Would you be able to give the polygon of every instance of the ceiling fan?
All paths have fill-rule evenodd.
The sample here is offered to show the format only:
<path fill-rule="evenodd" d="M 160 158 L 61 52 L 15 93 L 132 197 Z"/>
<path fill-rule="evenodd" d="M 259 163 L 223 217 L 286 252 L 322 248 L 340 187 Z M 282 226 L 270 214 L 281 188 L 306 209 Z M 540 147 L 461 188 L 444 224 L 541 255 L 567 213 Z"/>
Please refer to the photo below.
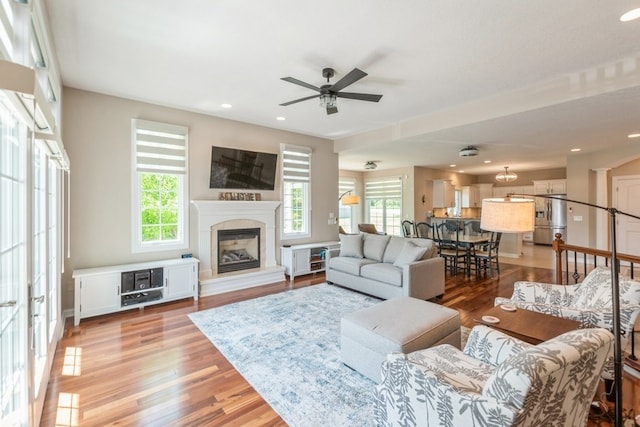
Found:
<path fill-rule="evenodd" d="M 283 77 L 282 80 L 308 88 L 317 91 L 319 94 L 301 98 L 280 104 L 280 106 L 286 106 L 303 101 L 315 98 L 320 98 L 321 106 L 326 109 L 327 114 L 333 114 L 338 112 L 336 101 L 337 98 L 344 98 L 374 102 L 378 102 L 382 97 L 382 95 L 346 92 L 341 92 L 341 90 L 368 75 L 357 68 L 355 68 L 334 84 L 329 84 L 329 80 L 334 76 L 335 70 L 331 68 L 324 68 L 321 75 L 327 79 L 327 84 L 317 87 L 292 77 Z"/>

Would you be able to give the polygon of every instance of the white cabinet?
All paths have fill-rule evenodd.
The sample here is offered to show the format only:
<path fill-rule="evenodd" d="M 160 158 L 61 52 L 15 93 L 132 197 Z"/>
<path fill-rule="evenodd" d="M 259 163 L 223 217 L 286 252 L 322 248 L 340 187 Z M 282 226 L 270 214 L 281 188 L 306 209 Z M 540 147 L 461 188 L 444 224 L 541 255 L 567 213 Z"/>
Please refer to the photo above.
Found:
<path fill-rule="evenodd" d="M 120 306 L 120 295 L 121 273 L 104 273 L 83 277 L 76 278 L 76 298 L 77 302 L 76 306 L 80 316 L 84 317 L 95 316 L 110 313 L 119 310 Z"/>
<path fill-rule="evenodd" d="M 169 299 L 174 299 L 184 297 L 189 297 L 194 295 L 194 290 L 197 289 L 197 279 L 196 264 L 188 264 L 184 265 L 180 265 L 168 266 L 164 268 L 164 274 L 166 293 L 166 297 Z"/>
<path fill-rule="evenodd" d="M 534 194 L 566 194 L 566 179 L 555 179 L 553 180 L 533 181 L 534 190 Z"/>
<path fill-rule="evenodd" d="M 285 246 L 281 247 L 281 260 L 282 264 L 285 268 L 285 272 L 292 280 L 297 276 L 316 272 L 325 271 L 325 258 L 326 250 L 340 247 L 340 243 L 336 241 L 324 242 L 308 244 Z"/>
<path fill-rule="evenodd" d="M 534 190 L 533 186 L 502 186 L 500 187 L 493 187 L 493 197 L 504 197 L 509 194 L 525 194 L 523 195 L 532 194 Z"/>
<path fill-rule="evenodd" d="M 82 318 L 106 314 L 129 309 L 193 296 L 194 300 L 198 300 L 197 271 L 198 258 L 181 258 L 167 260 L 74 270 L 73 274 L 74 282 L 74 322 L 77 327 Z M 159 279 L 161 272 L 163 279 Z"/>
<path fill-rule="evenodd" d="M 455 190 L 453 185 L 450 180 L 433 180 L 433 208 L 440 208 L 451 207 L 455 206 Z"/>
<path fill-rule="evenodd" d="M 493 184 L 472 184 L 474 185 L 462 187 L 461 194 L 462 192 L 462 208 L 471 208 L 482 207 L 482 200 L 484 199 L 493 197 Z"/>

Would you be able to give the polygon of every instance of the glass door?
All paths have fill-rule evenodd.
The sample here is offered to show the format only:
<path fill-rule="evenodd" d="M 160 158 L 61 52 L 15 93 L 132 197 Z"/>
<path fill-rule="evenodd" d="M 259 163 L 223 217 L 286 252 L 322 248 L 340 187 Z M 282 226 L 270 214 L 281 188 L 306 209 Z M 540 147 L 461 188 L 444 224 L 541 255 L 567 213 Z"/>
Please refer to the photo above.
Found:
<path fill-rule="evenodd" d="M 26 129 L 14 114 L 4 95 L 0 91 L 0 425 L 15 426 L 26 426 L 28 418 L 28 390 L 27 339 L 26 335 L 28 310 L 27 296 L 26 253 L 27 242 L 26 235 L 26 154 L 27 138 Z"/>

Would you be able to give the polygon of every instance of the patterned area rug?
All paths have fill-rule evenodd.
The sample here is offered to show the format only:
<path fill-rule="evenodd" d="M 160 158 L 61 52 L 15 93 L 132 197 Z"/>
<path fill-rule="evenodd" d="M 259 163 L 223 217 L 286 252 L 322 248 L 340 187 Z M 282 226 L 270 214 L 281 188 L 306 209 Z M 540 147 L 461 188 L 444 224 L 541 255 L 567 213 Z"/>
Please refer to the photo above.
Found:
<path fill-rule="evenodd" d="M 189 314 L 191 319 L 243 376 L 291 427 L 316 426 L 364 426 L 372 424 L 373 414 L 372 390 L 375 383 L 340 362 L 340 319 L 342 315 L 378 303 L 378 299 L 326 284 L 321 284 Z"/>

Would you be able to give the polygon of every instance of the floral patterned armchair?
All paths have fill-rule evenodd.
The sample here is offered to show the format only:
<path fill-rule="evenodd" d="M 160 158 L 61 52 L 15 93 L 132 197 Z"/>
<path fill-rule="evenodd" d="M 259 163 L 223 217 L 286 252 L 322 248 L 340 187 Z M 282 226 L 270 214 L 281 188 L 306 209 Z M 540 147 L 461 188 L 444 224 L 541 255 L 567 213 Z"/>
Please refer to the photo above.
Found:
<path fill-rule="evenodd" d="M 523 281 L 515 282 L 513 295 L 510 299 L 499 297 L 495 299 L 495 305 L 507 304 L 530 310 L 579 321 L 582 328 L 601 327 L 613 332 L 612 296 L 611 283 L 611 269 L 604 267 L 597 267 L 588 274 L 581 283 L 573 285 L 561 285 Z M 620 301 L 621 347 L 626 348 L 637 318 L 640 313 L 640 283 L 620 275 L 619 285 Z M 607 379 L 613 379 L 614 366 L 612 353 L 605 367 L 603 377 Z"/>
<path fill-rule="evenodd" d="M 569 332 L 536 346 L 525 343 L 496 330 L 482 325 L 473 328 L 463 352 L 450 345 L 442 345 L 408 354 L 390 354 L 382 366 L 382 381 L 374 391 L 376 424 L 383 426 L 537 426 L 541 425 L 572 426 L 586 425 L 590 404 L 595 393 L 603 366 L 612 346 L 613 334 L 601 328 L 583 329 Z"/>

